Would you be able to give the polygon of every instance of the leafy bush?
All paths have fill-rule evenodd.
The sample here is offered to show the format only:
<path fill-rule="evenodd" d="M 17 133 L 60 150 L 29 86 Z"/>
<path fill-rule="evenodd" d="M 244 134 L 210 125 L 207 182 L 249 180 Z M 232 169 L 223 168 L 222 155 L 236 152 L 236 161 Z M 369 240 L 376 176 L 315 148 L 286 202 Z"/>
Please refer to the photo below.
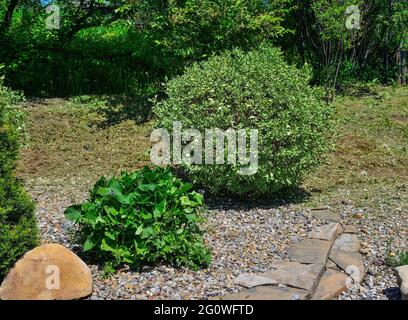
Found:
<path fill-rule="evenodd" d="M 203 204 L 203 197 L 195 192 L 188 192 L 192 185 L 184 183 L 173 175 L 168 169 L 159 168 L 151 169 L 146 167 L 133 173 L 122 173 L 120 177 L 107 180 L 103 177 L 96 183 L 90 194 L 90 200 L 80 205 L 72 206 L 66 209 L 66 218 L 75 221 L 80 227 L 79 234 L 85 252 L 93 252 L 97 258 L 114 265 L 127 264 L 133 267 L 139 267 L 144 264 L 153 264 L 159 262 L 166 262 L 176 266 L 186 266 L 194 269 L 210 264 L 210 255 L 203 242 L 202 233 L 198 225 L 200 218 L 199 209 Z"/>
<path fill-rule="evenodd" d="M 37 233 L 36 222 L 33 212 L 34 206 L 14 174 L 16 160 L 18 156 L 19 140 L 19 131 L 22 131 L 16 125 L 22 125 L 21 116 L 11 105 L 16 102 L 16 96 L 13 92 L 2 86 L 2 80 L 0 77 L 0 280 L 4 277 L 7 272 L 22 255 L 37 244 Z"/>
<path fill-rule="evenodd" d="M 405 265 L 408 265 L 408 252 L 400 251 L 402 252 L 398 252 L 395 256 L 392 256 L 388 255 L 386 261 L 389 266 L 393 267 L 397 267 Z"/>
<path fill-rule="evenodd" d="M 191 0 L 189 1 L 176 1 L 168 2 L 164 7 L 161 2 L 149 1 L 136 3 L 147 34 L 152 41 L 152 46 L 157 46 L 163 53 L 165 59 L 173 56 L 174 61 L 179 62 L 179 59 L 194 60 L 201 59 L 207 55 L 236 47 L 243 49 L 252 48 L 266 40 L 273 40 L 291 32 L 284 25 L 284 19 L 289 17 L 288 7 L 289 1 L 264 1 L 252 0 L 246 1 L 224 0 Z"/>
<path fill-rule="evenodd" d="M 330 126 L 331 108 L 321 103 L 322 91 L 309 86 L 310 73 L 308 69 L 299 70 L 285 63 L 278 49 L 263 46 L 259 49 L 248 53 L 237 50 L 213 57 L 206 62 L 196 64 L 185 71 L 182 76 L 172 79 L 167 85 L 168 99 L 157 104 L 154 109 L 158 120 L 157 127 L 164 128 L 172 133 L 174 121 L 180 121 L 183 129 L 193 128 L 199 130 L 204 137 L 205 129 L 218 128 L 222 130 L 235 129 L 258 129 L 258 171 L 252 175 L 241 175 L 239 171 L 243 166 L 229 164 L 215 165 L 183 164 L 182 166 L 195 182 L 204 186 L 214 193 L 225 191 L 238 195 L 251 195 L 260 196 L 298 185 L 304 175 L 318 165 L 322 159 L 321 155 L 329 148 L 328 137 Z M 225 154 L 228 149 L 224 147 Z"/>

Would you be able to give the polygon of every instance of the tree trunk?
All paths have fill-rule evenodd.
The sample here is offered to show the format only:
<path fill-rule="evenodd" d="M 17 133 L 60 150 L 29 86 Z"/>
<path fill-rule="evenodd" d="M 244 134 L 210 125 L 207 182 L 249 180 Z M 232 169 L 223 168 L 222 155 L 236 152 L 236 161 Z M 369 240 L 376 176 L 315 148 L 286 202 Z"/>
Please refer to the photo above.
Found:
<path fill-rule="evenodd" d="M 6 32 L 11 24 L 12 18 L 12 16 L 16 7 L 17 7 L 19 0 L 10 0 L 10 2 L 9 2 L 5 16 L 0 27 L 0 32 Z"/>

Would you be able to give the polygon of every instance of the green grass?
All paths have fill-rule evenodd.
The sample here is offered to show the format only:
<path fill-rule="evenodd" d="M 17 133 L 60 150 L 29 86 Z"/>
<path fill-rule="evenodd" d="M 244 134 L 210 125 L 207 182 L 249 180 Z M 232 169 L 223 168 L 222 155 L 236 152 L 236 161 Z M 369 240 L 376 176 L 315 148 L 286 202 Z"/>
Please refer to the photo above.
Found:
<path fill-rule="evenodd" d="M 110 107 L 107 97 L 80 96 L 69 100 L 53 99 L 27 103 L 28 119 L 28 127 L 30 139 L 29 146 L 23 149 L 19 165 L 19 175 L 27 179 L 37 178 L 46 179 L 64 179 L 68 178 L 79 179 L 87 178 L 94 181 L 101 175 L 115 175 L 124 170 L 133 170 L 140 168 L 149 163 L 149 153 L 151 124 L 147 122 L 142 124 L 137 124 L 133 120 L 124 118 L 123 121 L 111 125 L 108 118 Z M 116 109 L 121 108 L 119 104 Z"/>
<path fill-rule="evenodd" d="M 336 148 L 329 156 L 325 165 L 321 166 L 318 171 L 307 178 L 302 187 L 313 195 L 306 204 L 310 206 L 327 205 L 339 206 L 346 201 L 352 201 L 355 206 L 367 206 L 379 214 L 385 213 L 375 200 L 382 197 L 387 204 L 400 210 L 408 209 L 408 106 L 408 87 L 390 88 L 379 87 L 377 95 L 362 97 L 338 97 L 335 102 L 337 117 L 337 125 Z"/>

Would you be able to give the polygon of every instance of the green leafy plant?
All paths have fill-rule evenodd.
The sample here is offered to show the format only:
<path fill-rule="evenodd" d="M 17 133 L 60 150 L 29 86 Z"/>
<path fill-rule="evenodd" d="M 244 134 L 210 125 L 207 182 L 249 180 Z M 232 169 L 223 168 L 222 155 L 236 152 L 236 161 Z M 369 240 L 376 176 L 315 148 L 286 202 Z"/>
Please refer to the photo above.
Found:
<path fill-rule="evenodd" d="M 161 262 L 168 263 L 175 266 L 185 266 L 195 269 L 209 265 L 211 259 L 209 251 L 204 244 L 199 224 L 203 220 L 199 210 L 203 204 L 203 197 L 198 193 L 189 191 L 192 186 L 175 177 L 169 169 L 144 167 L 143 169 L 130 173 L 123 173 L 118 177 L 113 177 L 108 180 L 103 177 L 96 183 L 87 202 L 67 208 L 65 212 L 66 218 L 75 222 L 80 226 L 79 235 L 85 252 L 90 252 L 95 254 L 97 258 L 111 266 L 117 266 L 124 264 L 134 267 Z"/>
<path fill-rule="evenodd" d="M 252 175 L 242 175 L 239 170 L 246 165 L 218 164 L 210 165 L 200 164 L 182 165 L 194 182 L 207 188 L 214 193 L 227 192 L 240 196 L 247 195 L 263 196 L 285 188 L 297 186 L 305 175 L 323 161 L 322 155 L 329 149 L 332 108 L 321 103 L 322 91 L 318 88 L 309 86 L 310 70 L 297 68 L 286 63 L 278 49 L 262 45 L 260 49 L 247 53 L 237 50 L 210 58 L 207 62 L 199 63 L 186 70 L 182 76 L 172 79 L 167 85 L 168 99 L 157 104 L 154 110 L 157 117 L 157 127 L 173 132 L 173 122 L 180 121 L 184 129 L 192 128 L 198 130 L 204 137 L 206 129 L 218 128 L 225 131 L 229 129 L 239 130 L 257 129 L 259 138 L 258 147 L 258 171 Z M 224 145 L 224 154 L 228 154 L 228 147 Z"/>
<path fill-rule="evenodd" d="M 405 251 L 401 251 L 395 254 L 391 254 L 391 252 L 388 252 L 386 259 L 386 262 L 388 266 L 393 267 L 397 267 L 405 265 L 408 265 L 408 251 L 404 252 Z"/>
<path fill-rule="evenodd" d="M 38 243 L 36 220 L 33 213 L 34 209 L 34 205 L 22 187 L 20 182 L 15 175 L 15 170 L 16 162 L 19 152 L 19 145 L 21 129 L 19 126 L 23 124 L 18 110 L 13 107 L 18 98 L 16 94 L 2 85 L 2 80 L 0 77 L 0 280 L 5 276 L 8 271 L 19 258 Z"/>

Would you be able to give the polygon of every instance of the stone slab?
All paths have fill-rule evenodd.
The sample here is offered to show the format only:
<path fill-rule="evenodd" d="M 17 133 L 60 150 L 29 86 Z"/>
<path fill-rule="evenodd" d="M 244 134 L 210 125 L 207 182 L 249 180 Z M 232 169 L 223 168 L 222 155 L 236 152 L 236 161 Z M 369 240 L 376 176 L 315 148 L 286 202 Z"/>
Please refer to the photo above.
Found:
<path fill-rule="evenodd" d="M 313 293 L 325 268 L 324 264 L 311 264 L 307 265 L 296 262 L 281 262 L 273 264 L 274 270 L 263 273 L 259 275 L 265 278 L 268 278 L 273 280 L 280 284 L 298 288 L 303 289 L 309 291 Z"/>
<path fill-rule="evenodd" d="M 358 252 L 360 249 L 361 245 L 357 235 L 344 233 L 339 236 L 335 241 L 333 245 L 333 250 L 340 250 L 350 252 Z"/>
<path fill-rule="evenodd" d="M 363 260 L 360 254 L 358 253 L 332 249 L 330 255 L 330 260 L 334 261 L 338 266 L 353 278 L 355 282 L 361 283 L 363 279 L 365 274 L 365 270 Z"/>
<path fill-rule="evenodd" d="M 314 264 L 326 264 L 331 244 L 329 241 L 313 239 L 308 239 L 293 244 L 289 246 L 287 250 L 289 259 L 293 261 L 301 263 Z"/>
<path fill-rule="evenodd" d="M 230 294 L 220 298 L 222 300 L 306 300 L 310 299 L 311 295 L 308 291 L 287 287 L 281 287 L 271 286 L 265 285 L 267 286 L 260 286 L 252 288 L 242 292 Z"/>
<path fill-rule="evenodd" d="M 311 232 L 310 235 L 311 238 L 314 239 L 326 240 L 332 242 L 342 233 L 343 229 L 340 223 L 332 222 L 318 227 Z"/>
<path fill-rule="evenodd" d="M 239 285 L 247 288 L 251 288 L 256 286 L 267 285 L 271 285 L 278 284 L 275 280 L 262 276 L 262 274 L 256 275 L 258 274 L 248 273 L 242 273 L 244 274 L 240 274 L 237 278 L 235 278 L 233 283 L 236 285 Z"/>
<path fill-rule="evenodd" d="M 312 300 L 328 300 L 333 299 L 339 296 L 343 292 L 347 290 L 347 280 L 348 276 L 344 273 L 339 271 L 328 269 L 323 275 L 317 287 L 315 292 L 312 297 Z"/>

